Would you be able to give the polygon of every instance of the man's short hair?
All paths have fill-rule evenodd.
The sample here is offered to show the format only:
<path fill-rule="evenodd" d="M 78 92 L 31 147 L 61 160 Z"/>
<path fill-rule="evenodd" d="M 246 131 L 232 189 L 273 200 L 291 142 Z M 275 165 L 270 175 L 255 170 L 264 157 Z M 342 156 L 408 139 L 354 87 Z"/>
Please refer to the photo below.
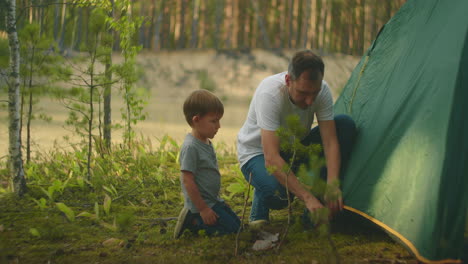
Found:
<path fill-rule="evenodd" d="M 318 80 L 319 76 L 318 72 L 321 73 L 323 78 L 324 72 L 324 65 L 323 61 L 320 56 L 317 55 L 310 50 L 303 50 L 295 53 L 290 62 L 288 68 L 288 73 L 292 80 L 297 80 L 304 71 L 310 71 L 309 78 L 311 80 Z"/>
<path fill-rule="evenodd" d="M 217 96 L 207 90 L 200 89 L 202 90 L 196 90 L 191 93 L 186 99 L 183 106 L 183 110 L 186 120 L 191 127 L 192 125 L 192 118 L 197 115 L 203 116 L 209 113 L 214 113 L 222 115 L 224 114 L 224 107 L 222 103 Z"/>

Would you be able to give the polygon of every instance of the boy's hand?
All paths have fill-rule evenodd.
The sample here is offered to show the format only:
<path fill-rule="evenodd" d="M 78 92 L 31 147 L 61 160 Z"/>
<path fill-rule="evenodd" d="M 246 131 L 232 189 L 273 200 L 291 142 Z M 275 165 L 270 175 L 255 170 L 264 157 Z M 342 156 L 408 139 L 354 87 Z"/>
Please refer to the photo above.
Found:
<path fill-rule="evenodd" d="M 200 211 L 200 216 L 201 216 L 204 223 L 205 224 L 209 226 L 214 225 L 217 223 L 217 219 L 219 216 L 210 208 L 208 207 Z"/>

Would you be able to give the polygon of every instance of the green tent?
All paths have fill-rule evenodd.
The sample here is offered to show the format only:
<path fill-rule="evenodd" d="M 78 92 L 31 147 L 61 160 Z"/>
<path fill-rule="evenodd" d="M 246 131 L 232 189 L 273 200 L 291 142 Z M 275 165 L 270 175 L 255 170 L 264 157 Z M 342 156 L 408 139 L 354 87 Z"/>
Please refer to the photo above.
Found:
<path fill-rule="evenodd" d="M 343 189 L 346 208 L 367 218 L 379 225 L 405 246 L 422 262 L 434 263 L 461 262 L 464 252 L 468 191 L 468 0 L 441 1 L 437 0 L 409 0 L 383 28 L 352 74 L 336 104 L 336 114 L 343 113 L 353 116 L 358 128 L 358 136 L 351 158 L 344 174 Z"/>

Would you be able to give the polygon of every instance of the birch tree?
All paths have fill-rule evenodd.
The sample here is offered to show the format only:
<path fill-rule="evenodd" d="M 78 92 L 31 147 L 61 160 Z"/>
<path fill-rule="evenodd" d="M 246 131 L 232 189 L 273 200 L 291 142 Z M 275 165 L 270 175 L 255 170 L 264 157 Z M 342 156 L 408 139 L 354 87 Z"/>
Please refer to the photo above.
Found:
<path fill-rule="evenodd" d="M 8 96 L 9 100 L 8 104 L 9 112 L 9 159 L 10 173 L 12 177 L 14 191 L 18 196 L 22 197 L 26 191 L 26 182 L 24 173 L 21 149 L 20 124 L 20 78 L 19 74 L 20 66 L 19 41 L 16 26 L 16 4 L 15 0 L 5 0 L 6 10 L 6 27 L 8 35 L 10 54 L 10 64 L 8 86 Z"/>

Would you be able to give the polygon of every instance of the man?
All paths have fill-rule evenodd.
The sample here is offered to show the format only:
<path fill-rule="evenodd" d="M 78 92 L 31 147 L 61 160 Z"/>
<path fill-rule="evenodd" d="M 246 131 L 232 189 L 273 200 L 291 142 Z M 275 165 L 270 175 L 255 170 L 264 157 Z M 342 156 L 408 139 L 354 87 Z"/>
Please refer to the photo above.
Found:
<path fill-rule="evenodd" d="M 303 201 L 311 213 L 324 206 L 319 200 L 302 186 L 292 171 L 288 176 L 282 169 L 288 159 L 286 153 L 280 153 L 280 140 L 276 133 L 277 128 L 286 127 L 286 118 L 291 115 L 298 115 L 301 123 L 310 132 L 301 141 L 304 145 L 315 144 L 322 144 L 326 161 L 326 179 L 328 184 L 327 193 L 333 193 L 334 199 L 325 199 L 325 204 L 334 214 L 342 209 L 343 205 L 341 192 L 337 183 L 339 178 L 342 162 L 348 159 L 355 134 L 355 126 L 350 117 L 343 115 L 334 117 L 332 95 L 327 83 L 323 81 L 324 73 L 324 65 L 322 59 L 309 50 L 305 50 L 296 53 L 291 60 L 287 72 L 280 73 L 266 78 L 259 84 L 252 99 L 246 120 L 238 135 L 237 143 L 238 157 L 244 177 L 255 187 L 255 191 L 250 218 L 250 226 L 261 225 L 269 222 L 269 209 L 281 209 L 287 207 L 286 180 L 289 191 Z M 310 131 L 314 118 L 315 113 L 319 125 Z M 266 168 L 274 168 L 273 177 Z"/>

